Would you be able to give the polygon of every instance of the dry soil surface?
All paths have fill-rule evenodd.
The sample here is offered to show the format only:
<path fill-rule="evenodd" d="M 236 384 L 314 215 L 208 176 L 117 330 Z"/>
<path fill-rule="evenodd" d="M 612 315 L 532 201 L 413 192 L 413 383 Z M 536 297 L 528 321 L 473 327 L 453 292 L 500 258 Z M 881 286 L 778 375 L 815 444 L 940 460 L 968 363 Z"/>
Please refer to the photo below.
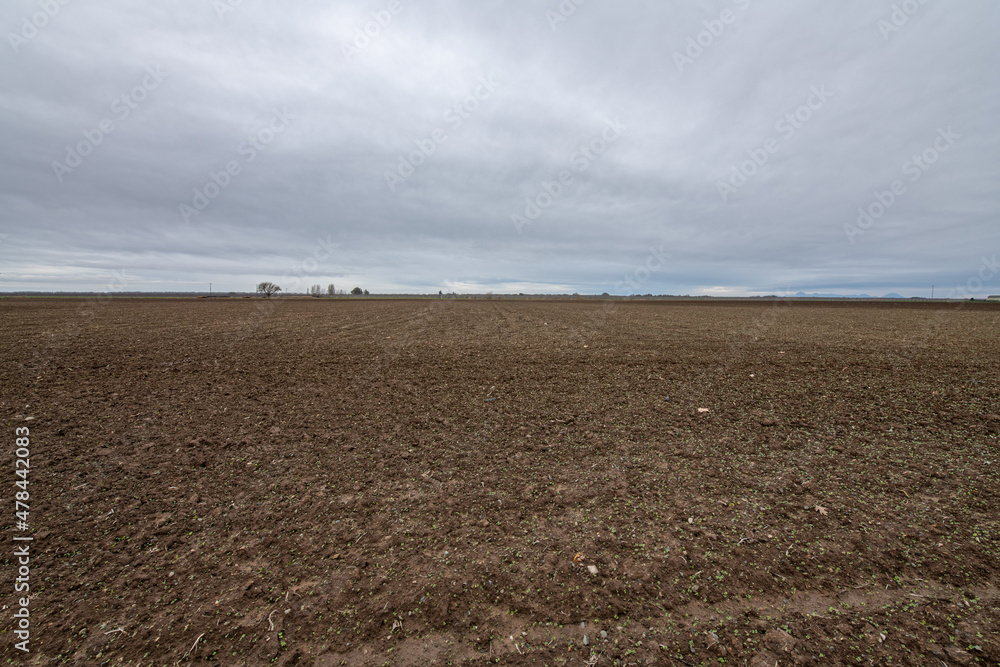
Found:
<path fill-rule="evenodd" d="M 9 537 L 30 535 L 30 654 L 15 650 L 14 542 L 0 556 L 7 590 L 1 627 L 7 659 L 37 665 L 485 665 L 780 665 L 997 664 L 1000 659 L 1000 517 L 998 513 L 1000 308 L 990 305 L 458 300 L 357 300 L 343 299 L 9 299 L 0 301 L 0 408 L 8 513 L 0 524 Z M 30 528 L 18 531 L 14 512 L 18 478 L 29 480 Z M 15 476 L 15 432 L 30 429 L 30 473 Z"/>

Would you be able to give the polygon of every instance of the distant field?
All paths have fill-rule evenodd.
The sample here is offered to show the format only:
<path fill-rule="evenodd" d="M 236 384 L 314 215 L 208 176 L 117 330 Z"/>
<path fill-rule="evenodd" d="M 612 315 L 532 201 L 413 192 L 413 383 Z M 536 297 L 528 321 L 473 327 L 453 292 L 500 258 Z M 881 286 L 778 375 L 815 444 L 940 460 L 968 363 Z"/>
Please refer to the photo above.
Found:
<path fill-rule="evenodd" d="M 1000 448 L 1000 309 L 993 304 L 791 302 L 673 302 L 234 299 L 0 300 L 0 374 L 9 535 L 33 535 L 31 564 L 32 664 L 408 665 L 412 664 L 665 665 L 996 664 L 1000 658 Z M 30 532 L 14 530 L 14 427 L 31 432 Z M 1 558 L 10 593 L 18 564 L 9 545 Z M 8 610 L 0 627 L 9 639 L 15 626 Z"/>

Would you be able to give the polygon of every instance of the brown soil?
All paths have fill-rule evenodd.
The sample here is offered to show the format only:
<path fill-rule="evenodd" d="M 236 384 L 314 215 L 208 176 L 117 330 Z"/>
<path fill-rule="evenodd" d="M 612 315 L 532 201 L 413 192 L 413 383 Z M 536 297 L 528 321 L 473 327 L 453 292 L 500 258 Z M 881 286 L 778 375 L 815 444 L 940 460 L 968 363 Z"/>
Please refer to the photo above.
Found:
<path fill-rule="evenodd" d="M 997 664 L 1000 659 L 1000 515 L 997 510 L 1000 462 L 1000 309 L 989 305 L 785 303 L 308 300 L 84 300 L 12 299 L 0 301 L 0 402 L 9 506 L 14 505 L 14 427 L 28 425 L 31 433 L 31 654 L 13 650 L 14 561 L 10 545 L 0 557 L 8 584 L 2 628 L 7 658 L 39 665 L 357 665 L 408 664 L 923 665 Z M 16 535 L 12 510 L 1 525 Z"/>

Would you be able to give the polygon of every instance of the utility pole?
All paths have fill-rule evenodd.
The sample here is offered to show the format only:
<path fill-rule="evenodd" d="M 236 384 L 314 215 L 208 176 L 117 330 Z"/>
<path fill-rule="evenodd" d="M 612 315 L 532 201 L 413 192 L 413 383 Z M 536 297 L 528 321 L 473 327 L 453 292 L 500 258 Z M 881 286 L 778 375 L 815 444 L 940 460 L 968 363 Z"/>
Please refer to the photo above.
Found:
<path fill-rule="evenodd" d="M 212 293 L 212 284 L 210 281 L 210 296 Z"/>
<path fill-rule="evenodd" d="M 931 298 L 932 300 L 934 297 L 934 285 L 932 285 L 932 289 Z"/>

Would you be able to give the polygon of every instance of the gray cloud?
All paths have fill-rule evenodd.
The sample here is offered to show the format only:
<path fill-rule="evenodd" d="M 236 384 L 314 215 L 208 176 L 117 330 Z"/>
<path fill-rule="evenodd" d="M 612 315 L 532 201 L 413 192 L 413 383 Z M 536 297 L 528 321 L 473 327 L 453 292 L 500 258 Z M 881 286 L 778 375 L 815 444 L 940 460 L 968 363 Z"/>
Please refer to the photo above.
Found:
<path fill-rule="evenodd" d="M 147 3 L 13 0 L 0 8 L 5 43 L 0 50 L 0 234 L 0 290 L 105 289 L 113 271 L 125 271 L 131 290 L 203 290 L 208 282 L 248 291 L 259 280 L 365 286 L 372 291 L 463 291 L 762 294 L 792 291 L 921 295 L 967 285 L 986 260 L 999 253 L 1000 103 L 1000 10 L 994 2 L 974 0 L 955 7 L 931 0 L 794 4 L 757 0 L 682 2 L 483 2 L 376 0 L 277 8 L 263 0 Z M 661 246 L 671 257 L 645 277 L 644 261 Z M 1000 274 L 983 281 L 977 294 L 1000 292 Z M 624 128 L 609 140 L 609 122 Z"/>

